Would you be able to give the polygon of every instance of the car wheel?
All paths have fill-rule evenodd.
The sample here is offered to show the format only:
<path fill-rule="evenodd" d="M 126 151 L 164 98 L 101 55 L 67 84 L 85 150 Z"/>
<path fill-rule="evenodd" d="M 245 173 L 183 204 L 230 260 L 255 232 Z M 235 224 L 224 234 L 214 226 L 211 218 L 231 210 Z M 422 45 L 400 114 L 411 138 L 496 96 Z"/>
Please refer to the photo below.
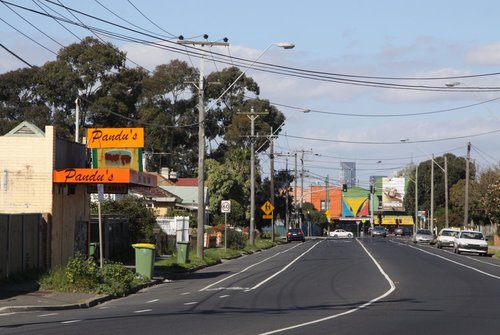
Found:
<path fill-rule="evenodd" d="M 354 236 L 351 234 L 346 235 L 349 237 L 347 238 L 352 238 Z"/>
<path fill-rule="evenodd" d="M 439 243 L 437 243 L 436 246 L 439 250 L 440 249 L 442 248 L 442 245 Z"/>
<path fill-rule="evenodd" d="M 337 235 L 333 235 L 333 238 L 337 238 L 338 236 Z"/>

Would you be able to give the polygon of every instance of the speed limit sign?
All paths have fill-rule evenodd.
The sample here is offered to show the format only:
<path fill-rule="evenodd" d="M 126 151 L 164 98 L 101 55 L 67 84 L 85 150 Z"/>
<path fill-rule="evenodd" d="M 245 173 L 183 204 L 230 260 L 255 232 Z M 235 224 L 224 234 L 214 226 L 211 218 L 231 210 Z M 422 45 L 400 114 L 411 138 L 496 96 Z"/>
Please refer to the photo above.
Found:
<path fill-rule="evenodd" d="M 221 203 L 221 213 L 230 213 L 231 211 L 231 201 L 229 200 L 222 200 Z"/>

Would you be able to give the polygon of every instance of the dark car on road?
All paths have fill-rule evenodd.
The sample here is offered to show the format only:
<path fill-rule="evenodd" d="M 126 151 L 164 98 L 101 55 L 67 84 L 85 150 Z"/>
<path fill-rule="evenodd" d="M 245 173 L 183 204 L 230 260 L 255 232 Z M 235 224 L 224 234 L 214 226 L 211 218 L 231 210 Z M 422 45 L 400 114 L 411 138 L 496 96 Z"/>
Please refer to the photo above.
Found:
<path fill-rule="evenodd" d="M 289 229 L 287 232 L 287 240 L 288 242 L 295 241 L 300 241 L 305 242 L 305 236 L 302 230 L 297 228 L 293 228 L 295 229 Z"/>

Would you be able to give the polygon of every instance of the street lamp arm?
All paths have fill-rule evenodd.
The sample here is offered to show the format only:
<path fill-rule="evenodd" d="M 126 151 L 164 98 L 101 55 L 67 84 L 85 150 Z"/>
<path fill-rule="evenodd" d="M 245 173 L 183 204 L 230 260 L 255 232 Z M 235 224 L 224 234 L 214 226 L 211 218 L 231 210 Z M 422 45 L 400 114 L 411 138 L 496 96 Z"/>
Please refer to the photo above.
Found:
<path fill-rule="evenodd" d="M 212 108 L 226 93 L 235 85 L 242 76 L 246 74 L 246 72 L 254 66 L 258 61 L 272 46 L 276 46 L 281 47 L 285 49 L 291 49 L 295 46 L 293 45 L 294 44 L 281 42 L 282 43 L 271 43 L 267 48 L 263 50 L 259 56 L 254 60 L 253 60 L 251 64 L 245 68 L 243 72 L 231 83 L 221 95 L 210 104 L 207 108 L 208 109 Z"/>

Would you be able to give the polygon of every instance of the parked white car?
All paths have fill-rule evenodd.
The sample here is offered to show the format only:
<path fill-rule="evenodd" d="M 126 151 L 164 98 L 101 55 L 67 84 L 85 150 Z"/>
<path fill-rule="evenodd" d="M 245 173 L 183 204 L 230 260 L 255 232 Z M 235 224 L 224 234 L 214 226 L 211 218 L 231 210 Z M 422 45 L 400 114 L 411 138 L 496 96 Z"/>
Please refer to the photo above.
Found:
<path fill-rule="evenodd" d="M 337 238 L 353 238 L 353 233 L 349 231 L 347 231 L 343 229 L 337 229 L 335 230 L 330 232 L 330 237 Z"/>
<path fill-rule="evenodd" d="M 463 230 L 454 238 L 453 252 L 460 254 L 461 252 L 465 252 L 476 253 L 487 257 L 488 251 L 488 246 L 486 241 L 482 233 L 478 231 Z"/>
<path fill-rule="evenodd" d="M 440 249 L 443 247 L 453 247 L 454 245 L 455 236 L 459 234 L 460 233 L 460 229 L 454 228 L 445 228 L 441 229 L 437 237 L 436 242 L 436 247 Z"/>

